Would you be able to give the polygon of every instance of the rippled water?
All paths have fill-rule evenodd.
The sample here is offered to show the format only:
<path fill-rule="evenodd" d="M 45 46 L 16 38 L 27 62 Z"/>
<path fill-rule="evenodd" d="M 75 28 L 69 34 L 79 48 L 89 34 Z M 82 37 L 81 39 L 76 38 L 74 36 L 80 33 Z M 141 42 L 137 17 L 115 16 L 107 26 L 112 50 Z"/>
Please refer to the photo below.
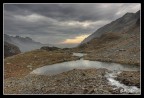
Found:
<path fill-rule="evenodd" d="M 36 69 L 31 72 L 32 74 L 45 75 L 57 74 L 63 72 L 68 71 L 74 69 L 81 69 L 96 68 L 105 68 L 109 70 L 113 70 L 124 71 L 135 71 L 139 70 L 139 67 L 130 65 L 123 65 L 115 63 L 109 63 L 96 61 L 92 61 L 80 59 L 80 60 L 66 62 L 54 64 L 52 65 L 47 65 Z M 81 57 L 86 54 L 76 53 L 74 53 L 75 56 L 79 56 Z"/>

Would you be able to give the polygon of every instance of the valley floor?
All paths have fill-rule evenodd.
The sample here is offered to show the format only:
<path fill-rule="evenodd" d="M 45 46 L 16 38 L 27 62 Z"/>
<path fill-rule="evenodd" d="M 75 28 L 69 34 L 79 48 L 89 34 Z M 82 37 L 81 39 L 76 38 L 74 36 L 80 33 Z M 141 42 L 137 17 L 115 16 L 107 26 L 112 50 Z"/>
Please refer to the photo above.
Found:
<path fill-rule="evenodd" d="M 4 93 L 7 94 L 122 94 L 132 94 L 129 92 L 121 92 L 121 89 L 123 88 L 116 88 L 116 87 L 109 84 L 107 79 L 105 76 L 109 71 L 105 69 L 85 69 L 83 70 L 79 69 L 75 69 L 73 70 L 52 76 L 33 75 L 30 75 L 30 74 L 22 78 L 18 78 L 14 77 L 6 79 L 5 78 L 4 89 Z M 128 72 L 124 74 L 128 74 L 131 73 L 132 75 L 126 78 L 134 77 L 135 75 L 132 73 L 137 73 L 137 75 L 140 72 Z M 135 83 L 132 85 L 137 85 L 137 82 L 133 82 Z M 139 80 L 137 77 L 137 81 L 140 81 Z M 138 77 L 138 75 L 137 76 Z"/>
<path fill-rule="evenodd" d="M 21 54 L 6 58 L 4 62 L 4 94 L 140 94 L 140 92 L 121 92 L 122 88 L 117 88 L 117 87 L 110 84 L 106 76 L 107 73 L 111 73 L 112 72 L 106 69 L 94 69 L 96 68 L 88 69 L 75 69 L 55 75 L 50 76 L 50 75 L 44 76 L 46 75 L 41 75 L 29 74 L 31 71 L 39 67 L 41 67 L 45 65 L 55 64 L 56 63 L 80 59 L 81 58 L 72 55 L 72 53 L 64 51 L 52 51 L 54 52 L 40 50 L 37 50 L 29 52 L 22 54 Z M 139 88 L 140 88 L 140 72 L 138 71 L 125 71 L 120 74 L 118 78 L 114 78 L 127 86 L 135 86 Z"/>

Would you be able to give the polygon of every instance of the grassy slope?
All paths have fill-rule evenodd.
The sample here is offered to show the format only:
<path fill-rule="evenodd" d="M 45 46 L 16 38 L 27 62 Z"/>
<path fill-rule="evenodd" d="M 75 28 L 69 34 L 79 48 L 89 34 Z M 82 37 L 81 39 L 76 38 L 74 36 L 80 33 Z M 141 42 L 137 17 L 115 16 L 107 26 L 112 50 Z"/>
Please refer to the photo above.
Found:
<path fill-rule="evenodd" d="M 58 51 L 53 51 L 37 50 L 33 50 L 35 51 L 31 51 L 29 52 L 23 53 L 10 57 L 4 59 L 4 76 L 5 78 L 14 77 L 21 77 L 27 75 L 30 71 L 42 66 L 46 65 L 55 64 L 53 63 L 58 63 L 66 61 L 75 60 L 79 58 L 77 57 L 73 57 L 71 53 L 68 53 L 61 51 L 62 52 Z"/>

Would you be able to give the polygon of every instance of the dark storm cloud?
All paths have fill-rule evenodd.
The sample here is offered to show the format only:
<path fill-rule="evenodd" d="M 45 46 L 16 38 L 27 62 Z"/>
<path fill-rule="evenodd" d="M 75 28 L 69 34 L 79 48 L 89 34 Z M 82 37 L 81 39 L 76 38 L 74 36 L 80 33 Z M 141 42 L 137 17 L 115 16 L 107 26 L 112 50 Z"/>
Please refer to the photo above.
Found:
<path fill-rule="evenodd" d="M 126 10 L 131 9 L 137 5 L 135 4 L 128 4 L 130 3 L 122 4 L 103 4 L 99 3 L 101 4 L 15 4 L 11 5 L 9 4 L 5 5 L 5 10 L 12 11 L 16 13 L 18 13 L 22 15 L 27 15 L 33 13 L 37 13 L 44 16 L 49 17 L 55 18 L 61 20 L 72 20 L 74 19 L 79 21 L 92 20 L 110 19 L 113 19 L 111 18 L 115 17 L 115 13 L 122 10 Z"/>
<path fill-rule="evenodd" d="M 140 9 L 140 4 L 130 3 L 132 4 L 129 3 L 125 4 L 4 4 L 4 33 L 6 33 L 12 35 L 18 35 L 29 36 L 36 40 L 47 43 L 47 42 L 54 43 L 64 40 L 68 38 L 72 38 L 83 34 L 92 34 L 95 30 L 104 25 L 120 17 L 127 12 L 135 12 Z M 48 37 L 46 39 L 45 35 L 46 36 Z"/>
<path fill-rule="evenodd" d="M 55 18 L 59 20 L 74 20 L 72 19 L 80 21 L 91 20 L 95 20 L 100 19 L 104 17 L 109 14 L 111 16 L 113 16 L 117 10 L 117 8 L 115 9 L 101 9 L 101 6 L 98 4 L 39 4 L 41 5 L 35 4 L 22 4 L 16 5 L 18 4 L 11 5 L 7 4 L 9 5 L 5 5 L 5 10 L 11 11 L 15 13 L 15 14 L 17 13 L 21 15 L 27 15 L 33 13 L 37 13 L 41 15 L 43 15 L 47 17 L 51 17 Z M 113 10 L 114 11 L 109 11 L 109 10 Z"/>

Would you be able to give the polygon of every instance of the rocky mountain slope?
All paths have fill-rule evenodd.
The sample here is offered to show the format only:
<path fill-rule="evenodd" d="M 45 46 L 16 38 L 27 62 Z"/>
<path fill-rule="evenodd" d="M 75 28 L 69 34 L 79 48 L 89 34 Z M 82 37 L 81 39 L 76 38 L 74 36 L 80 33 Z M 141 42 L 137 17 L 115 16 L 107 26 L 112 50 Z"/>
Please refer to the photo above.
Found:
<path fill-rule="evenodd" d="M 6 57 L 18 54 L 21 52 L 19 48 L 16 46 L 7 42 L 4 42 L 4 57 Z"/>
<path fill-rule="evenodd" d="M 76 48 L 74 49 L 80 52 L 87 52 L 90 54 L 86 56 L 85 55 L 85 59 L 94 60 L 104 61 L 113 62 L 124 63 L 129 64 L 133 64 L 140 65 L 140 11 L 139 11 L 135 13 L 126 13 L 125 15 L 118 19 L 106 25 L 99 29 L 94 33 L 87 38 Z"/>
<path fill-rule="evenodd" d="M 7 35 L 8 34 L 4 34 L 4 41 L 8 42 L 15 45 L 19 47 L 22 52 L 24 52 L 32 50 L 41 48 L 42 46 L 46 46 L 46 45 L 39 42 L 35 42 L 35 41 L 28 37 L 23 38 L 25 37 L 15 36 L 15 37 Z M 49 44 L 48 45 L 49 47 Z"/>
<path fill-rule="evenodd" d="M 81 44 L 82 44 L 86 43 L 95 38 L 98 38 L 105 33 L 112 33 L 125 32 L 132 27 L 135 23 L 140 17 L 140 11 L 139 11 L 135 13 L 126 13 L 125 15 L 118 19 L 114 21 L 113 21 L 110 23 L 102 27 L 97 30 L 92 34 L 82 41 Z"/>

